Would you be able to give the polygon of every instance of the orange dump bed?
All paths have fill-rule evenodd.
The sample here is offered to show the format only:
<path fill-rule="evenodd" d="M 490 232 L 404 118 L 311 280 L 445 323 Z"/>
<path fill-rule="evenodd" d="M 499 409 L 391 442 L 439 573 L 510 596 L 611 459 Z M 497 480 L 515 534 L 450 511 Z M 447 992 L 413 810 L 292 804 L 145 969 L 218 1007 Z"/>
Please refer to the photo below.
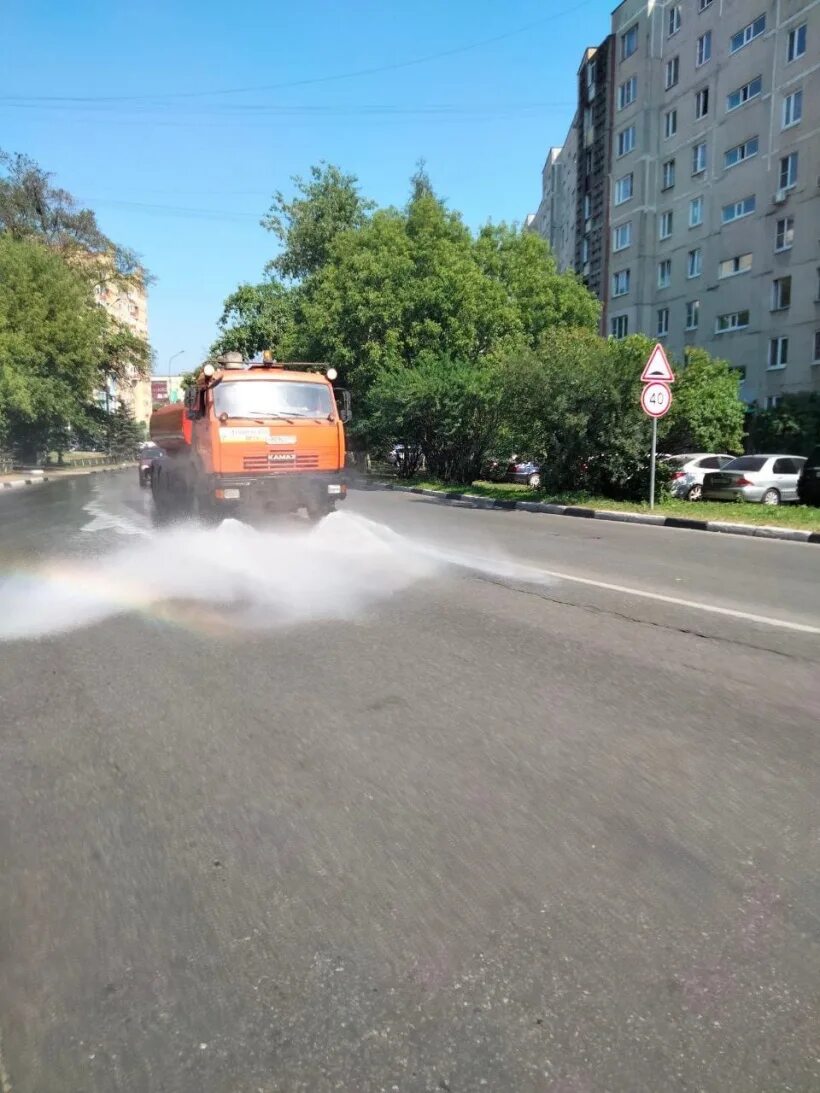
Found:
<path fill-rule="evenodd" d="M 184 403 L 172 403 L 155 410 L 151 415 L 149 428 L 150 438 L 160 447 L 169 451 L 179 450 L 191 445 L 191 421 L 187 416 Z"/>

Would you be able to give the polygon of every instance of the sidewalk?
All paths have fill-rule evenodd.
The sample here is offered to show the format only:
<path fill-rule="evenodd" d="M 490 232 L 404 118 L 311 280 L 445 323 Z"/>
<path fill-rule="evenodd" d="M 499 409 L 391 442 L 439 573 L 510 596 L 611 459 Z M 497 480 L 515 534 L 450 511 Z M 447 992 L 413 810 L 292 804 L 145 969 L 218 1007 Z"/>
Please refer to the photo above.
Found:
<path fill-rule="evenodd" d="M 133 462 L 105 465 L 94 467 L 73 468 L 67 466 L 62 468 L 57 466 L 16 472 L 9 474 L 0 474 L 0 490 L 38 485 L 63 478 L 118 471 L 135 466 Z"/>

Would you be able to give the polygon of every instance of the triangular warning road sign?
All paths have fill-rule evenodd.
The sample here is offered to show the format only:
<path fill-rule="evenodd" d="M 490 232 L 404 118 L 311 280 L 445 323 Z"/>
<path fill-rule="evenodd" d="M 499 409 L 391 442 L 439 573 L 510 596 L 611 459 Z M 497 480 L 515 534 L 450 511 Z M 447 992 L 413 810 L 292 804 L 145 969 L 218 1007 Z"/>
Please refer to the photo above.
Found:
<path fill-rule="evenodd" d="M 653 349 L 647 361 L 641 376 L 641 381 L 646 382 L 658 381 L 667 383 L 674 382 L 675 376 L 671 368 L 662 343 L 657 343 Z"/>

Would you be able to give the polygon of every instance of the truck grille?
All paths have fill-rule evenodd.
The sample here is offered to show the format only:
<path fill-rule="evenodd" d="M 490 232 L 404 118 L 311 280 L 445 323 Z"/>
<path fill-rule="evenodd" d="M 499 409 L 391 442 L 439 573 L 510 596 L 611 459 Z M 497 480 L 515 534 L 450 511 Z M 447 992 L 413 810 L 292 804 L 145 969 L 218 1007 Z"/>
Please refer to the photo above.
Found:
<path fill-rule="evenodd" d="M 263 472 L 273 470 L 280 472 L 291 472 L 295 470 L 303 470 L 318 469 L 319 463 L 319 457 L 317 453 L 297 453 L 295 463 L 285 463 L 277 464 L 269 460 L 269 453 L 255 455 L 243 456 L 243 470 L 249 471 Z"/>
<path fill-rule="evenodd" d="M 243 459 L 243 469 L 247 471 L 266 471 L 269 466 L 267 453 L 262 455 L 246 456 Z"/>

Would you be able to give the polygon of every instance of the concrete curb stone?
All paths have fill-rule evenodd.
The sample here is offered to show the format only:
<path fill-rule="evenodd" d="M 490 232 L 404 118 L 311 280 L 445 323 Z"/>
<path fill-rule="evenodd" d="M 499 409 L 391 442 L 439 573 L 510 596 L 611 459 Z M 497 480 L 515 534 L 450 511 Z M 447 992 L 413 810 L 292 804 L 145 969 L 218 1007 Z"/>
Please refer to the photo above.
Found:
<path fill-rule="evenodd" d="M 64 471 L 53 475 L 44 474 L 34 477 L 20 478 L 13 481 L 4 481 L 0 484 L 0 488 L 5 490 L 41 484 L 50 481 L 54 482 L 67 478 L 85 476 L 100 473 L 109 473 L 123 470 L 135 466 L 130 463 L 112 465 L 74 471 Z"/>
<path fill-rule="evenodd" d="M 667 516 L 594 509 L 575 506 L 566 506 L 544 502 L 501 500 L 452 491 L 441 491 L 383 483 L 374 486 L 368 482 L 366 487 L 414 494 L 437 499 L 442 503 L 456 503 L 482 509 L 518 510 L 538 514 L 545 514 L 658 526 L 676 529 L 712 532 L 820 545 L 820 532 L 816 532 L 759 525 L 750 525 Z"/>

